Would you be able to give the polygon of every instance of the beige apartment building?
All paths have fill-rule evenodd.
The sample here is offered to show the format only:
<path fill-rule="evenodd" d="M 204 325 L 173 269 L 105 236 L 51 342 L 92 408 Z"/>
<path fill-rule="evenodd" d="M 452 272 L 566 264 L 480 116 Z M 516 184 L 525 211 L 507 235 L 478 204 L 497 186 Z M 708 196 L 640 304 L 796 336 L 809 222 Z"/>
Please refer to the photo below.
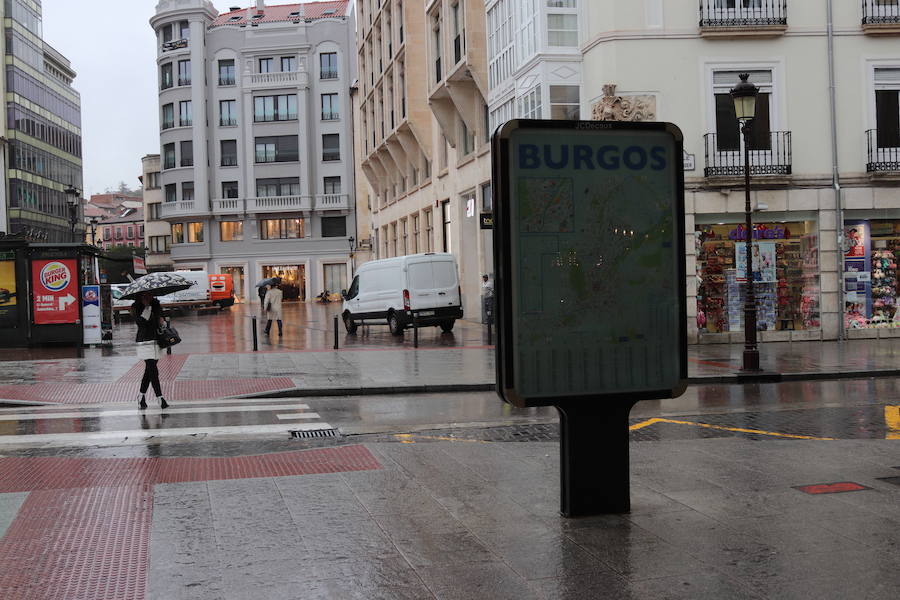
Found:
<path fill-rule="evenodd" d="M 489 120 L 486 100 L 488 95 L 485 0 L 356 0 L 358 78 L 354 98 L 357 168 L 364 176 L 357 179 L 359 261 L 433 251 L 454 253 L 458 258 L 465 313 L 469 319 L 480 320 L 480 275 L 492 271 L 491 230 L 481 228 L 482 215 L 491 211 Z"/>
<path fill-rule="evenodd" d="M 142 158 L 142 175 L 140 179 L 143 185 L 144 243 L 146 250 L 145 262 L 149 271 L 172 270 L 173 264 L 170 256 L 171 238 L 171 224 L 161 219 L 161 213 L 163 198 L 163 193 L 160 183 L 160 154 L 148 154 Z"/>

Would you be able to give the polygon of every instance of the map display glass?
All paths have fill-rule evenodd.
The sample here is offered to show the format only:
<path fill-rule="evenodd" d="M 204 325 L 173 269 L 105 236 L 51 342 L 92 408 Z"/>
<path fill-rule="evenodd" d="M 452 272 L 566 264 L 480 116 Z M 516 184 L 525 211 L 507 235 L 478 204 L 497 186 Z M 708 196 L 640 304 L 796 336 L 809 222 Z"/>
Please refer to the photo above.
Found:
<path fill-rule="evenodd" d="M 608 394 L 677 389 L 681 378 L 680 311 L 684 281 L 680 281 L 678 233 L 680 214 L 676 169 L 682 166 L 673 134 L 664 131 L 542 130 L 538 132 L 514 129 L 510 134 L 509 196 L 512 257 L 512 323 L 515 388 L 525 398 Z"/>

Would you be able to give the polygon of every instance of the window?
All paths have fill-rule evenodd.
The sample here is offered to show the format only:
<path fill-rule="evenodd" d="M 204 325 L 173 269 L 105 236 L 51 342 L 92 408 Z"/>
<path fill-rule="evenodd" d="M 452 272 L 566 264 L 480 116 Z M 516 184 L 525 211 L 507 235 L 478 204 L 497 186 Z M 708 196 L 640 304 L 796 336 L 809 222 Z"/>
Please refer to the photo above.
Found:
<path fill-rule="evenodd" d="M 129 239 L 134 239 L 134 229 L 132 225 L 128 225 L 126 228 L 126 238 Z"/>
<path fill-rule="evenodd" d="M 259 64 L 259 73 L 270 73 L 274 71 L 274 58 L 262 58 L 258 60 Z"/>
<path fill-rule="evenodd" d="M 171 225 L 171 235 L 172 243 L 178 244 L 184 243 L 184 223 L 176 223 Z"/>
<path fill-rule="evenodd" d="M 243 240 L 243 221 L 222 221 L 219 223 L 220 235 L 220 239 L 222 242 L 233 241 L 239 241 Z"/>
<path fill-rule="evenodd" d="M 577 0 L 546 0 L 547 7 L 552 8 L 577 8 Z M 735 0 L 729 0 L 732 2 Z M 747 0 L 743 0 L 746 2 Z"/>
<path fill-rule="evenodd" d="M 578 120 L 580 117 L 580 91 L 579 86 L 574 86 L 562 85 L 558 86 L 550 85 L 549 90 L 551 109 L 551 119 L 566 120 Z"/>
<path fill-rule="evenodd" d="M 425 252 L 432 252 L 434 247 L 433 242 L 433 214 L 431 210 L 424 211 L 425 223 Z"/>
<path fill-rule="evenodd" d="M 123 239 L 122 228 L 121 226 L 116 226 L 115 229 L 115 240 L 119 240 Z"/>
<path fill-rule="evenodd" d="M 323 184 L 323 194 L 341 194 L 341 176 L 332 176 L 330 177 L 324 177 Z"/>
<path fill-rule="evenodd" d="M 191 222 L 187 224 L 187 239 L 188 243 L 202 243 L 204 240 L 204 222 Z"/>
<path fill-rule="evenodd" d="M 323 148 L 322 161 L 335 161 L 340 160 L 340 147 L 339 134 L 322 134 L 322 141 Z"/>
<path fill-rule="evenodd" d="M 191 84 L 191 60 L 182 60 L 178 62 L 178 86 L 186 86 Z"/>
<path fill-rule="evenodd" d="M 181 141 L 180 145 L 181 156 L 179 165 L 183 167 L 192 166 L 194 165 L 193 157 L 193 146 L 192 141 Z"/>
<path fill-rule="evenodd" d="M 447 253 L 451 252 L 451 223 L 450 200 L 445 200 L 441 202 L 442 230 L 442 250 Z"/>
<path fill-rule="evenodd" d="M 397 223 L 395 222 L 391 224 L 391 246 L 392 252 L 391 256 L 398 256 L 398 232 Z"/>
<path fill-rule="evenodd" d="M 167 89 L 173 87 L 173 70 L 172 63 L 167 63 L 160 66 L 161 73 L 161 78 L 160 85 L 161 89 Z"/>
<path fill-rule="evenodd" d="M 337 53 L 334 52 L 330 53 L 320 53 L 320 79 L 337 79 L 338 77 Z"/>
<path fill-rule="evenodd" d="M 222 182 L 222 198 L 229 199 L 239 198 L 238 185 L 238 181 L 228 181 L 226 182 Z"/>
<path fill-rule="evenodd" d="M 163 43 L 171 42 L 173 39 L 173 25 L 166 25 L 161 28 L 162 38 Z"/>
<path fill-rule="evenodd" d="M 235 85 L 235 63 L 233 59 L 218 61 L 219 71 L 219 86 L 226 86 Z"/>
<path fill-rule="evenodd" d="M 321 116 L 322 120 L 336 120 L 339 118 L 338 95 L 337 93 L 321 94 Z"/>
<path fill-rule="evenodd" d="M 715 71 L 713 75 L 714 96 L 715 104 L 716 148 L 717 152 L 727 152 L 740 151 L 742 147 L 740 125 L 736 117 L 733 100 L 729 92 L 740 80 L 738 71 Z M 764 71 L 751 71 L 749 80 L 760 88 L 756 106 L 756 116 L 750 129 L 749 144 L 751 150 L 771 150 L 770 113 L 769 109 L 773 80 L 771 70 Z"/>
<path fill-rule="evenodd" d="M 147 203 L 147 220 L 150 221 L 159 220 L 161 217 L 161 203 Z"/>
<path fill-rule="evenodd" d="M 448 142 L 445 136 L 442 133 L 441 138 L 441 142 L 439 146 L 438 153 L 438 161 L 439 171 L 443 171 L 447 169 L 448 163 Z"/>
<path fill-rule="evenodd" d="M 174 127 L 174 104 L 171 103 L 163 105 L 162 110 L 162 129 L 166 129 Z"/>
<path fill-rule="evenodd" d="M 237 166 L 237 151 L 236 140 L 220 140 L 220 166 Z"/>
<path fill-rule="evenodd" d="M 190 38 L 190 27 L 189 22 L 185 20 L 186 21 L 178 21 L 178 27 L 180 38 L 185 40 Z"/>
<path fill-rule="evenodd" d="M 173 236 L 164 235 L 162 236 L 150 236 L 148 249 L 152 253 L 169 253 L 172 237 Z"/>
<path fill-rule="evenodd" d="M 159 182 L 159 178 L 160 172 L 149 172 L 147 180 L 147 189 L 158 189 L 160 186 Z"/>
<path fill-rule="evenodd" d="M 411 251 L 413 255 L 419 252 L 419 216 L 415 214 L 411 216 L 412 224 Z"/>
<path fill-rule="evenodd" d="M 236 100 L 223 100 L 219 102 L 220 122 L 220 126 L 237 126 Z"/>
<path fill-rule="evenodd" d="M 433 45 L 435 76 L 435 83 L 439 83 L 442 78 L 442 66 L 441 61 L 442 49 L 441 22 L 439 17 L 434 19 L 433 26 Z"/>
<path fill-rule="evenodd" d="M 538 84 L 520 98 L 519 103 L 519 117 L 525 119 L 542 119 L 542 113 L 541 90 L 541 85 Z"/>
<path fill-rule="evenodd" d="M 548 14 L 548 46 L 578 46 L 578 16 L 575 14 Z"/>
<path fill-rule="evenodd" d="M 254 121 L 259 122 L 276 121 L 297 120 L 297 95 L 280 95 L 278 96 L 264 96 L 254 97 Z"/>
<path fill-rule="evenodd" d="M 192 125 L 192 105 L 191 101 L 180 101 L 179 104 L 179 125 L 183 127 Z"/>
<path fill-rule="evenodd" d="M 165 184 L 164 190 L 165 202 L 169 203 L 172 202 L 176 202 L 177 198 L 176 196 L 177 190 L 176 184 Z"/>
<path fill-rule="evenodd" d="M 163 146 L 163 169 L 170 169 L 175 168 L 176 164 L 175 157 L 175 143 L 170 143 Z"/>
<path fill-rule="evenodd" d="M 454 41 L 454 64 L 458 63 L 462 58 L 464 51 L 464 30 L 462 22 L 461 10 L 460 3 L 458 2 L 451 6 L 451 14 L 453 29 Z"/>
<path fill-rule="evenodd" d="M 402 255 L 408 255 L 408 219 L 400 219 L 401 239 L 401 245 Z"/>
<path fill-rule="evenodd" d="M 292 72 L 296 71 L 296 57 L 290 56 L 292 57 L 281 57 L 281 72 Z"/>
<path fill-rule="evenodd" d="M 343 263 L 337 264 L 323 264 L 324 276 L 324 286 L 326 290 L 333 292 L 347 289 L 347 265 Z"/>
<path fill-rule="evenodd" d="M 182 182 L 182 202 L 193 202 L 194 198 L 194 182 Z"/>
<path fill-rule="evenodd" d="M 877 148 L 895 148 L 900 147 L 900 68 L 876 68 L 874 72 L 875 94 L 876 140 Z"/>
<path fill-rule="evenodd" d="M 294 135 L 282 136 L 259 137 L 255 138 L 255 163 L 290 162 L 299 160 L 298 149 L 298 136 Z"/>
<path fill-rule="evenodd" d="M 469 130 L 464 121 L 460 118 L 460 124 L 461 156 L 466 156 L 470 154 L 474 151 L 474 135 Z"/>
<path fill-rule="evenodd" d="M 490 182 L 481 185 L 482 211 L 488 212 L 492 212 L 492 186 Z"/>
<path fill-rule="evenodd" d="M 259 221 L 260 238 L 264 240 L 279 239 L 299 239 L 304 237 L 304 221 L 301 217 L 291 219 L 264 219 Z"/>
<path fill-rule="evenodd" d="M 256 179 L 256 191 L 257 197 L 300 196 L 300 187 L 299 178 L 295 177 L 291 178 L 278 178 Z"/>
<path fill-rule="evenodd" d="M 347 235 L 346 230 L 346 217 L 342 216 L 335 217 L 321 217 L 322 233 L 322 237 L 344 237 Z"/>

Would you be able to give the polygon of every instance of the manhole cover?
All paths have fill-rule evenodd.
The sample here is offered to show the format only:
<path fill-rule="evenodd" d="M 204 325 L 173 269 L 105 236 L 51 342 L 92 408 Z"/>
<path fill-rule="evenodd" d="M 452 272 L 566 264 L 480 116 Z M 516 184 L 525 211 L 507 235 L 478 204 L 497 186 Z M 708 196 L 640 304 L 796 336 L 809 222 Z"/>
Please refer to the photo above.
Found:
<path fill-rule="evenodd" d="M 334 438 L 338 436 L 337 430 L 330 428 L 332 429 L 309 430 L 291 430 L 290 433 L 292 437 L 305 439 L 318 438 Z"/>

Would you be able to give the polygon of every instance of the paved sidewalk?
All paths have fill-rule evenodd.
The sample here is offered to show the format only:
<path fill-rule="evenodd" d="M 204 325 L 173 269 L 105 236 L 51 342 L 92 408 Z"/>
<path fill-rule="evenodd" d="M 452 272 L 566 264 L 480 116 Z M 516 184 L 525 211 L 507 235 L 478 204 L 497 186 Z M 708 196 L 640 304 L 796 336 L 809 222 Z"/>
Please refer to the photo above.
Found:
<path fill-rule="evenodd" d="M 570 520 L 558 517 L 558 443 L 530 442 L 430 441 L 412 436 L 403 443 L 376 442 L 239 457 L 145 455 L 131 458 L 0 458 L 0 596 L 7 600 L 65 598 L 234 600 L 268 598 L 303 599 L 632 599 L 894 599 L 900 586 L 900 461 L 896 441 L 765 441 L 743 437 L 631 443 L 632 513 Z M 810 490 L 859 489 L 840 493 L 808 494 L 797 487 L 837 482 L 844 486 Z"/>
<path fill-rule="evenodd" d="M 172 400 L 203 399 L 247 395 L 311 395 L 441 391 L 490 390 L 494 381 L 494 348 L 474 345 L 461 347 L 393 348 L 212 353 L 175 353 L 159 362 L 165 392 Z M 79 358 L 36 360 L 0 361 L 0 402 L 51 402 L 67 404 L 131 402 L 135 399 L 143 365 L 130 355 L 104 356 L 98 352 Z M 756 381 L 772 380 L 775 372 L 781 380 L 880 377 L 900 377 L 900 340 L 858 340 L 845 342 L 770 343 L 760 347 L 763 373 Z M 739 376 L 742 346 L 689 346 L 688 373 L 693 383 L 735 383 L 753 381 L 754 377 Z"/>

